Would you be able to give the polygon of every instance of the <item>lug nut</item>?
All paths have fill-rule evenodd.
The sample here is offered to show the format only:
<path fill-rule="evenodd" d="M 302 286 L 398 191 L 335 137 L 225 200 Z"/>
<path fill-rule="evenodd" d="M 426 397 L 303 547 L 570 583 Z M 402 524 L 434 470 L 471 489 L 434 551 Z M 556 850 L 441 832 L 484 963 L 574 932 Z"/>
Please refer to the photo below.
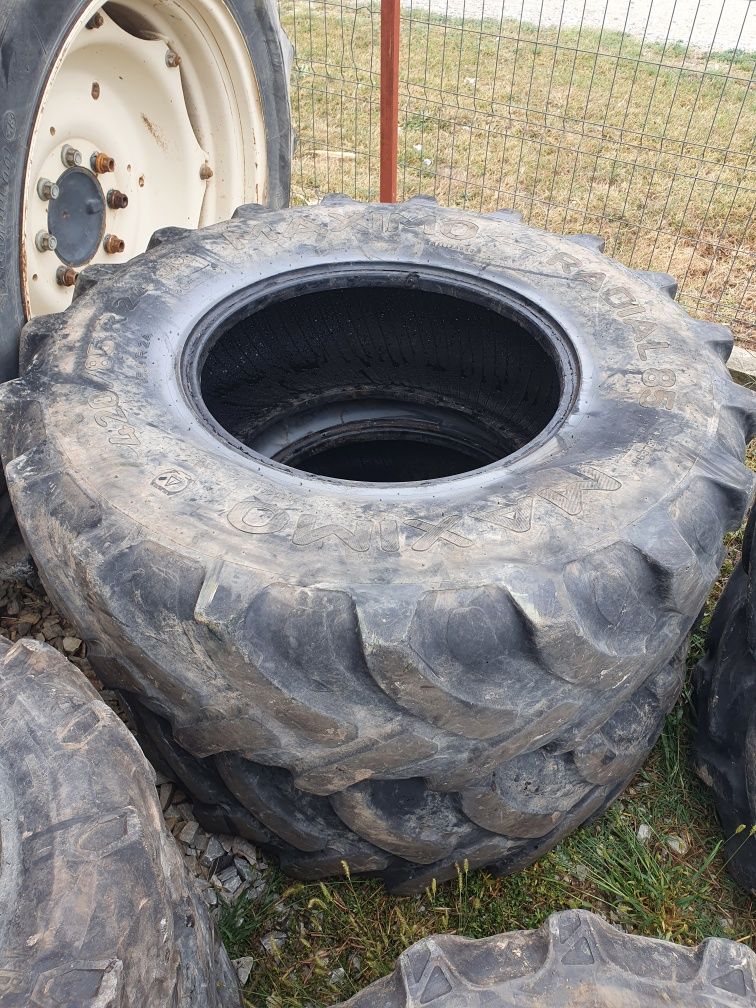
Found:
<path fill-rule="evenodd" d="M 56 278 L 58 285 L 65 287 L 71 287 L 75 285 L 78 278 L 78 273 L 73 267 L 59 266 L 56 272 Z"/>
<path fill-rule="evenodd" d="M 180 66 L 181 62 L 181 56 L 174 51 L 169 49 L 166 53 L 165 59 L 166 65 L 170 68 L 176 68 Z"/>
<path fill-rule="evenodd" d="M 39 179 L 37 186 L 37 193 L 42 201 L 57 200 L 60 194 L 59 186 L 55 183 L 48 179 Z"/>
<path fill-rule="evenodd" d="M 110 209 L 117 210 L 128 208 L 129 200 L 127 195 L 117 190 L 110 190 L 107 195 L 107 204 Z"/>
<path fill-rule="evenodd" d="M 40 252 L 54 251 L 57 247 L 57 239 L 51 234 L 45 231 L 39 231 L 35 238 L 35 245 Z"/>
<path fill-rule="evenodd" d="M 214 173 L 211 167 L 207 164 L 203 164 L 200 169 L 200 180 L 206 181 L 212 178 Z"/>
<path fill-rule="evenodd" d="M 69 144 L 65 144 L 61 151 L 61 157 L 63 164 L 67 167 L 76 167 L 81 166 L 83 158 L 80 152 Z"/>
<path fill-rule="evenodd" d="M 123 253 L 125 249 L 125 242 L 116 236 L 108 234 L 105 237 L 103 241 L 103 246 L 104 250 L 107 254 L 112 255 Z"/>
<path fill-rule="evenodd" d="M 98 29 L 102 27 L 104 23 L 104 18 L 102 14 L 98 11 L 86 24 L 86 29 L 91 30 Z"/>
<path fill-rule="evenodd" d="M 116 167 L 115 160 L 107 154 L 96 152 L 92 154 L 90 161 L 92 171 L 97 174 L 102 174 L 114 172 Z"/>

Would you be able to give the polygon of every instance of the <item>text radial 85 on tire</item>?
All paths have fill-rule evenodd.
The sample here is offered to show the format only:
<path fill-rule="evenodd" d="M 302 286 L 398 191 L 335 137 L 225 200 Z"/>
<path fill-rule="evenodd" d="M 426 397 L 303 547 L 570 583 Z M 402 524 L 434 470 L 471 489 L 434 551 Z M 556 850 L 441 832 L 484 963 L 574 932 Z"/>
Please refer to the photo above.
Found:
<path fill-rule="evenodd" d="M 364 206 L 336 197 L 322 206 L 282 212 L 246 207 L 232 221 L 197 232 L 156 234 L 152 250 L 110 277 L 85 271 L 68 312 L 31 323 L 24 333 L 25 376 L 3 390 L 2 439 L 8 481 L 21 525 L 51 596 L 91 643 L 89 653 L 103 680 L 124 692 L 152 753 L 184 781 L 207 828 L 240 833 L 278 854 L 285 871 L 308 879 L 350 869 L 380 875 L 399 893 L 454 875 L 457 862 L 508 872 L 527 864 L 617 795 L 646 756 L 682 683 L 681 649 L 720 566 L 723 532 L 738 525 L 750 499 L 753 477 L 743 463 L 745 440 L 754 434 L 756 397 L 732 382 L 725 366 L 732 336 L 722 327 L 692 320 L 673 300 L 670 277 L 633 273 L 602 255 L 598 239 L 559 237 L 522 225 L 513 214 L 476 215 L 417 200 L 398 206 Z"/>

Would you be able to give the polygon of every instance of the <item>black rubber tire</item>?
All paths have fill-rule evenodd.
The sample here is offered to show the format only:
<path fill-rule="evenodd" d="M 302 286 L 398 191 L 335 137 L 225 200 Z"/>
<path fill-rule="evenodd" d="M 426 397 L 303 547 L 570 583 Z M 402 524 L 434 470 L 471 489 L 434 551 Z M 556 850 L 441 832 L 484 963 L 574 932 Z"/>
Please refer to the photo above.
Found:
<path fill-rule="evenodd" d="M 89 655 L 104 683 L 125 693 L 151 745 L 186 783 L 208 828 L 233 830 L 278 853 L 285 871 L 306 879 L 339 872 L 342 859 L 356 872 L 380 874 L 395 893 L 454 876 L 459 861 L 505 873 L 528 864 L 620 792 L 653 743 L 682 682 L 680 651 L 721 564 L 723 533 L 738 525 L 752 495 L 753 475 L 742 463 L 746 438 L 754 433 L 756 397 L 732 382 L 724 364 L 733 338 L 725 328 L 693 321 L 673 302 L 670 278 L 634 274 L 601 255 L 593 237 L 563 238 L 522 226 L 513 214 L 476 215 L 415 200 L 398 207 L 357 205 L 340 197 L 320 207 L 275 213 L 250 206 L 226 224 L 193 233 L 158 233 L 152 251 L 119 270 L 86 270 L 71 310 L 27 325 L 22 341 L 27 373 L 2 391 L 2 445 L 14 505 L 50 596 L 90 642 Z M 359 485 L 305 475 L 252 453 L 206 417 L 181 376 L 206 359 L 194 336 L 218 310 L 235 312 L 272 286 L 278 297 L 303 276 L 332 290 L 314 314 L 308 300 L 293 330 L 282 308 L 267 329 L 261 314 L 247 355 L 237 346 L 221 373 L 233 380 L 261 360 L 275 375 L 238 401 L 255 405 L 299 370 L 307 404 L 319 379 L 318 361 L 346 369 L 340 335 L 355 328 L 328 315 L 334 304 L 356 312 L 379 296 L 352 289 L 390 277 L 395 307 L 434 285 L 492 299 L 536 327 L 547 314 L 577 360 L 559 381 L 579 375 L 580 390 L 534 448 L 464 476 L 399 487 Z M 404 360 L 413 385 L 428 381 L 427 345 L 476 363 L 468 315 L 458 306 L 439 315 L 432 298 L 411 317 L 424 338 L 407 344 L 396 307 L 360 321 L 368 371 Z M 514 362 L 486 370 L 540 401 L 541 385 L 512 325 L 505 344 Z M 507 422 L 527 424 L 533 414 L 514 397 Z M 465 387 L 487 389 L 482 372 Z"/>
<path fill-rule="evenodd" d="M 712 937 L 691 949 L 670 942 L 626 934 L 592 913 L 579 909 L 553 914 L 536 931 L 519 931 L 477 940 L 442 934 L 418 942 L 401 955 L 395 971 L 354 996 L 339 1008 L 414 1008 L 420 1004 L 441 1008 L 621 1008 L 744 1008 L 756 1000 L 756 954 L 741 943 Z"/>
<path fill-rule="evenodd" d="M 739 884 L 756 895 L 756 514 L 756 508 L 751 513 L 744 538 L 742 559 L 730 578 L 717 605 L 708 631 L 705 657 L 696 665 L 695 682 L 698 727 L 695 748 L 695 762 L 698 773 L 711 789 L 725 839 L 725 855 L 728 871 Z"/>
<path fill-rule="evenodd" d="M 155 788 L 154 774 L 128 730 L 76 668 L 52 648 L 27 638 L 14 645 L 0 639 L 0 709 L 3 713 L 0 764 L 0 1004 L 10 1008 L 242 1008 L 236 976 L 174 841 L 165 828 Z"/>

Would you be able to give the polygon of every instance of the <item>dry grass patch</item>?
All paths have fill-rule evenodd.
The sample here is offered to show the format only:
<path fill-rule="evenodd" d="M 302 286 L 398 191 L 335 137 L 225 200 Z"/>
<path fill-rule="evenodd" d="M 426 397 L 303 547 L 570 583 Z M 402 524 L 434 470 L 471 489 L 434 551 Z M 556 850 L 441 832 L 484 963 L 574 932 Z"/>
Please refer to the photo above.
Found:
<path fill-rule="evenodd" d="M 703 54 L 675 43 L 666 47 L 599 30 L 542 28 L 510 20 L 474 22 L 403 11 L 402 23 L 399 186 L 401 195 L 432 194 L 445 204 L 487 211 L 505 205 L 521 210 L 532 223 L 560 232 L 597 232 L 608 240 L 608 252 L 629 265 L 673 273 L 681 280 L 681 300 L 694 314 L 732 325 L 740 339 L 748 341 L 753 305 L 754 238 L 752 224 L 755 188 L 752 140 L 756 126 L 752 54 L 740 52 Z M 343 191 L 362 199 L 378 198 L 378 6 L 369 4 L 291 3 L 282 3 L 283 20 L 297 48 L 293 101 L 300 143 L 293 188 L 296 202 L 313 202 L 329 191 Z"/>

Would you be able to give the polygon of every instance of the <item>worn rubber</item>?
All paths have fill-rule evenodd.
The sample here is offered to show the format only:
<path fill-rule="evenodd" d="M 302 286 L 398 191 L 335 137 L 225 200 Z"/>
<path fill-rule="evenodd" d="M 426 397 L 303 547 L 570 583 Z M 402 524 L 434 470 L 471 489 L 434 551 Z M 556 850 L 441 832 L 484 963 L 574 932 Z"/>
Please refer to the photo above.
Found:
<path fill-rule="evenodd" d="M 185 783 L 207 828 L 233 830 L 278 853 L 285 871 L 305 879 L 350 870 L 381 875 L 395 893 L 453 876 L 460 860 L 506 873 L 528 864 L 619 793 L 648 752 L 681 685 L 681 649 L 720 567 L 724 532 L 737 526 L 751 498 L 754 477 L 742 462 L 746 440 L 754 434 L 756 397 L 732 382 L 724 365 L 733 339 L 725 328 L 694 321 L 673 301 L 670 277 L 637 275 L 601 255 L 595 237 L 562 238 L 524 226 L 510 212 L 485 216 L 439 208 L 425 199 L 395 207 L 358 205 L 339 197 L 323 206 L 276 213 L 249 206 L 231 222 L 194 233 L 157 233 L 152 251 L 123 267 L 84 271 L 71 310 L 27 325 L 23 340 L 24 376 L 2 391 L 2 446 L 14 505 L 50 596 L 90 642 L 89 654 L 104 683 L 125 693 L 150 747 Z M 282 292 L 305 272 L 340 291 L 354 277 L 389 270 L 400 293 L 442 277 L 460 289 L 496 291 L 553 320 L 574 348 L 577 398 L 539 446 L 463 476 L 395 488 L 340 483 L 288 469 L 251 452 L 204 418 L 180 377 L 200 351 L 186 341 L 220 302 L 246 303 L 262 288 Z M 245 361 L 282 360 L 292 344 L 282 309 L 269 339 L 264 329 L 246 360 L 242 346 L 226 372 L 234 378 Z M 369 360 L 405 353 L 393 313 L 364 331 Z M 303 391 L 313 386 L 335 340 L 301 347 Z M 448 336 L 470 347 L 470 330 L 462 325 Z"/>
<path fill-rule="evenodd" d="M 695 747 L 695 765 L 700 776 L 711 789 L 725 839 L 724 853 L 728 871 L 739 884 L 756 894 L 756 534 L 756 512 L 755 508 L 751 514 L 744 538 L 742 559 L 732 574 L 717 605 L 708 630 L 705 656 L 694 669 L 698 725 Z"/>
<path fill-rule="evenodd" d="M 579 909 L 552 914 L 537 931 L 517 931 L 475 941 L 451 935 L 437 935 L 418 942 L 402 954 L 394 972 L 354 996 L 339 1008 L 463 1008 L 632 1008 L 747 1008 L 756 1000 L 756 954 L 741 943 L 712 937 L 691 949 L 670 942 L 626 934 L 592 913 Z"/>
<path fill-rule="evenodd" d="M 0 639 L 0 1004 L 8 1008 L 241 1008 L 241 997 L 235 974 L 213 928 L 206 909 L 187 874 L 174 839 L 166 832 L 155 790 L 154 775 L 130 733 L 79 672 L 55 650 L 28 638 L 13 645 Z"/>

